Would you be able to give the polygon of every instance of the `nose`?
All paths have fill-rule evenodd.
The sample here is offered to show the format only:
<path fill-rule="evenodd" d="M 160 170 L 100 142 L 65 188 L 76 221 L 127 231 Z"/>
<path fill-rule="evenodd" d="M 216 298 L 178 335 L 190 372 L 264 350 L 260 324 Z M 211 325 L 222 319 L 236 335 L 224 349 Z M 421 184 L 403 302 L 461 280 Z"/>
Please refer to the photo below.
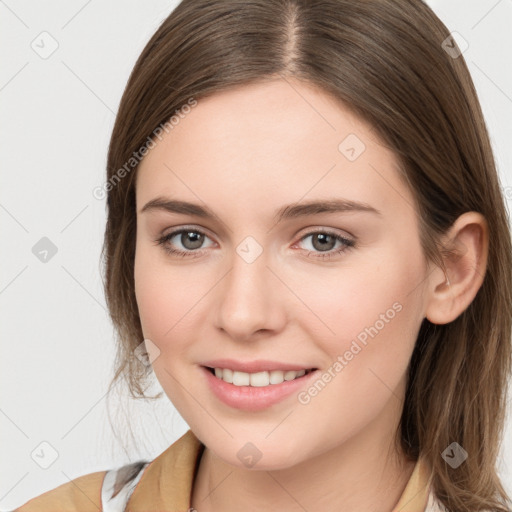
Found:
<path fill-rule="evenodd" d="M 216 315 L 216 321 L 217 327 L 223 330 L 233 339 L 243 341 L 250 340 L 263 334 L 274 335 L 283 329 L 286 322 L 286 307 L 282 296 L 286 289 L 275 274 L 275 270 L 271 269 L 265 251 L 263 252 L 255 261 L 249 262 L 234 251 L 232 261 L 232 266 L 223 279 L 219 287 L 215 303 L 217 308 Z"/>

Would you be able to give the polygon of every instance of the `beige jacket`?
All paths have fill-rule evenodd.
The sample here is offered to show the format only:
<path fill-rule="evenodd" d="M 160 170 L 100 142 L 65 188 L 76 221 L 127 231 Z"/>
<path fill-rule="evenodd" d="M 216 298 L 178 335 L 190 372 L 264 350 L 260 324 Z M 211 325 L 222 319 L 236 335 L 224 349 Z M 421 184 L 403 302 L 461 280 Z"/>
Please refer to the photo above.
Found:
<path fill-rule="evenodd" d="M 185 434 L 151 462 L 141 461 L 116 469 L 88 474 L 73 480 L 30 500 L 14 512 L 123 512 L 195 512 L 190 506 L 192 486 L 204 447 L 190 429 Z M 393 512 L 448 512 L 437 500 L 430 489 L 428 469 L 420 457 Z"/>

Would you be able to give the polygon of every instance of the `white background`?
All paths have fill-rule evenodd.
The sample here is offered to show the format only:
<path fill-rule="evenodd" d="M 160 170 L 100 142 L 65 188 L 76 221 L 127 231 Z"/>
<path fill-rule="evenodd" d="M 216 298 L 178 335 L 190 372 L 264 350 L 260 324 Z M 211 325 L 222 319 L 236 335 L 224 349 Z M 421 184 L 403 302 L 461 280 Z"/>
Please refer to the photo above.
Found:
<path fill-rule="evenodd" d="M 114 353 L 113 331 L 107 314 L 100 275 L 100 255 L 105 219 L 105 202 L 94 198 L 91 190 L 104 183 L 106 153 L 116 111 L 130 71 L 149 38 L 177 3 L 164 1 L 142 2 L 133 0 L 24 2 L 9 0 L 1 1 L 0 135 L 3 147 L 1 154 L 0 220 L 2 229 L 0 288 L 0 323 L 2 335 L 0 423 L 1 441 L 0 474 L 0 510 L 11 510 L 31 498 L 79 476 L 116 467 L 129 461 L 154 458 L 189 429 L 165 396 L 157 404 L 110 399 L 113 422 L 129 447 L 126 454 L 110 430 L 105 393 L 111 376 Z M 512 187 L 512 61 L 512 0 L 429 0 L 429 4 L 450 30 L 459 32 L 470 45 L 464 55 L 474 80 L 489 128 L 503 187 Z M 509 416 L 500 462 L 501 476 L 508 491 L 512 493 L 512 421 Z M 59 250 L 46 264 L 38 260 L 31 249 L 42 237 L 48 237 Z M 51 43 L 50 36 L 40 36 L 45 30 L 59 43 L 56 51 L 44 60 L 30 46 L 46 37 L 46 49 Z M 59 455 L 53 464 L 43 470 L 30 456 L 34 452 L 51 458 L 52 449 L 39 443 L 48 442 Z M 124 413 L 132 419 L 137 446 L 129 442 Z"/>

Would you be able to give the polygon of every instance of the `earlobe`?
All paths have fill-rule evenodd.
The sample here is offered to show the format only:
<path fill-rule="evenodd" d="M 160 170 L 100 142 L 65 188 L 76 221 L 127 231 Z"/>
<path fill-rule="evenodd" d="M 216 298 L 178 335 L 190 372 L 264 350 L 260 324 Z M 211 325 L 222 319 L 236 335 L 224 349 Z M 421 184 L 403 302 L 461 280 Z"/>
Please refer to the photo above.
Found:
<path fill-rule="evenodd" d="M 442 255 L 447 273 L 437 267 L 430 277 L 429 295 L 425 315 L 428 320 L 435 324 L 446 324 L 456 319 L 460 314 L 464 312 L 474 299 L 483 282 L 486 270 L 488 255 L 488 225 L 486 219 L 479 212 L 466 212 L 457 219 L 444 238 Z"/>

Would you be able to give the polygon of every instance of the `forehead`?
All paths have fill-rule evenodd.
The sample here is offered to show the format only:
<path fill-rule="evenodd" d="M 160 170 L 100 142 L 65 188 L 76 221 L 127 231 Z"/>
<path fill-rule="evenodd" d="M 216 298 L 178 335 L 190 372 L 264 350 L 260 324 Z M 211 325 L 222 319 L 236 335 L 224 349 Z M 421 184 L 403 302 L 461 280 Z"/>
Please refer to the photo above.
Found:
<path fill-rule="evenodd" d="M 212 207 L 233 208 L 233 212 L 254 211 L 264 216 L 267 204 L 270 211 L 283 204 L 307 199 L 340 197 L 369 203 L 380 210 L 387 211 L 390 207 L 410 213 L 413 200 L 410 192 L 399 177 L 395 155 L 382 144 L 372 127 L 356 116 L 340 102 L 319 88 L 291 79 L 271 81 L 242 86 L 202 99 L 180 116 L 179 123 L 161 136 L 162 140 L 155 139 L 156 145 L 146 154 L 137 171 L 137 209 L 156 196 L 176 197 L 195 202 L 203 201 Z"/>

